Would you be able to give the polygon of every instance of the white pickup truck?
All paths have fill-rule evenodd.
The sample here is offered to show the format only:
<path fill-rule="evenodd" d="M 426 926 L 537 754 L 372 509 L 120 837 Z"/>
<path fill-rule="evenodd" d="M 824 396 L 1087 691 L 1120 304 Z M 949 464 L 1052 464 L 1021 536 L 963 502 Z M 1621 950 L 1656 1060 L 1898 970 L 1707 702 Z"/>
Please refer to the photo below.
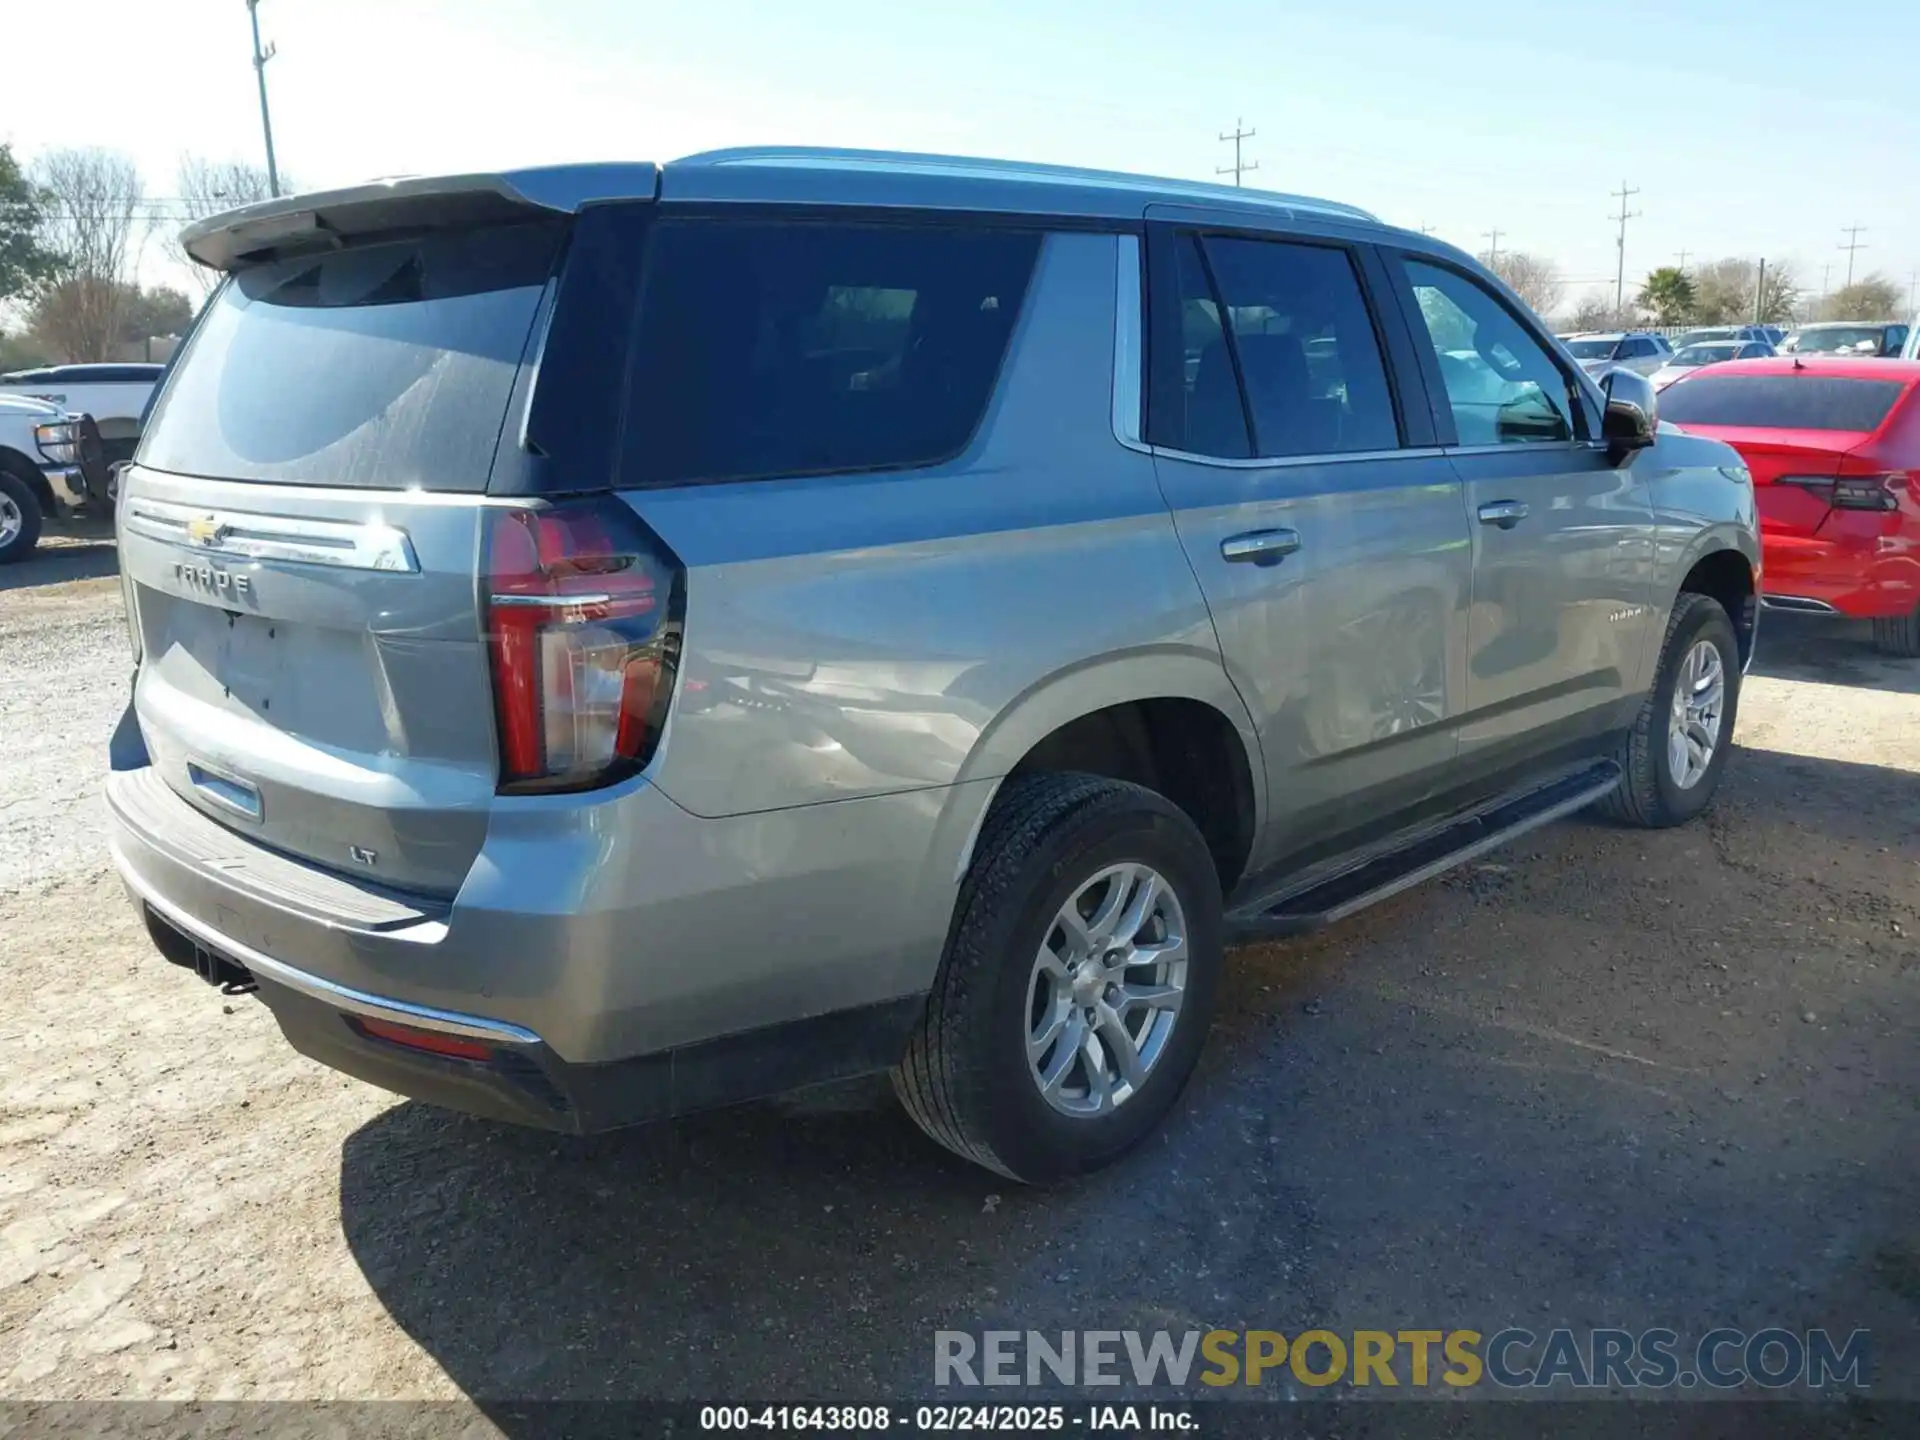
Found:
<path fill-rule="evenodd" d="M 0 394 L 0 565 L 23 559 L 35 549 L 45 520 L 63 518 L 80 509 L 106 510 L 108 475 L 102 443 L 94 422 L 84 414 L 75 414 L 54 403 L 26 396 Z"/>
<path fill-rule="evenodd" d="M 67 412 L 90 415 L 98 428 L 108 466 L 131 458 L 139 437 L 142 418 L 149 398 L 165 367 L 158 363 L 101 363 L 52 366 L 0 374 L 0 396 L 23 396 L 49 402 Z"/>

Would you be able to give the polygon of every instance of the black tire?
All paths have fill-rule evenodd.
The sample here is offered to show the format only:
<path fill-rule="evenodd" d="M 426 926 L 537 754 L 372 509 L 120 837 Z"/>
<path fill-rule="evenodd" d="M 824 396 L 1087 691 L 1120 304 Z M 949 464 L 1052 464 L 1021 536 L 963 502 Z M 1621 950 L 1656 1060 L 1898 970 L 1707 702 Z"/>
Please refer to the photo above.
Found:
<path fill-rule="evenodd" d="M 1218 876 L 1207 845 L 1189 818 L 1164 797 L 1138 786 L 1082 774 L 1044 774 L 1011 778 L 993 804 L 963 884 L 925 1015 L 892 1079 L 904 1107 L 932 1138 L 961 1156 L 1020 1182 L 1044 1183 L 1092 1171 L 1116 1160 L 1153 1130 L 1176 1100 L 1198 1060 L 1212 1018 L 1223 961 L 1222 903 Z M 1029 1069 L 1026 1048 L 1033 963 L 1067 901 L 1104 867 L 1126 861 L 1148 864 L 1168 881 L 1185 919 L 1188 947 L 1185 994 L 1164 1048 L 1137 1091 L 1097 1116 L 1070 1117 L 1050 1106 Z"/>
<path fill-rule="evenodd" d="M 24 559 L 33 552 L 40 536 L 44 519 L 42 506 L 34 487 L 12 470 L 0 468 L 0 494 L 17 509 L 20 519 L 19 528 L 10 540 L 0 544 L 0 564 L 13 563 Z"/>
<path fill-rule="evenodd" d="M 1685 591 L 1675 599 L 1653 684 L 1617 757 L 1624 773 L 1622 785 L 1598 806 L 1602 813 L 1618 821 L 1645 828 L 1665 828 L 1685 823 L 1706 809 L 1716 790 L 1731 747 L 1737 713 L 1741 675 L 1738 645 L 1730 616 L 1714 598 Z M 1667 755 L 1670 714 L 1681 661 L 1701 639 L 1712 641 L 1720 655 L 1726 689 L 1718 741 L 1705 773 L 1690 787 L 1682 789 L 1671 773 Z"/>
<path fill-rule="evenodd" d="M 1874 646 L 1883 653 L 1905 658 L 1920 658 L 1920 606 L 1913 611 L 1902 617 L 1875 619 L 1872 623 L 1872 633 Z"/>

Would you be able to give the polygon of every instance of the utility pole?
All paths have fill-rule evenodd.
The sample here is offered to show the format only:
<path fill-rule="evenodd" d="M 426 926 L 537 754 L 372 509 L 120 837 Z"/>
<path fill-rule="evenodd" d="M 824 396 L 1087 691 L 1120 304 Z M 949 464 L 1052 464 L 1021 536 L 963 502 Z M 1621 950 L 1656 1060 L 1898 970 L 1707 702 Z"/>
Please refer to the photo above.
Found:
<path fill-rule="evenodd" d="M 1620 214 L 1610 217 L 1618 221 L 1619 227 L 1617 242 L 1616 311 L 1624 310 L 1624 242 L 1627 220 L 1638 217 L 1641 212 L 1628 212 L 1627 200 L 1640 192 L 1638 188 L 1630 187 L 1623 177 L 1621 192 L 1609 192 L 1620 201 Z"/>
<path fill-rule="evenodd" d="M 277 48 L 271 44 L 262 49 L 257 11 L 259 0 L 246 0 L 251 22 L 253 50 L 252 62 L 257 78 L 270 193 L 277 198 L 280 193 L 270 120 L 264 66 L 277 54 Z"/>
<path fill-rule="evenodd" d="M 1684 275 L 1686 271 L 1687 263 L 1689 257 L 1692 252 L 1684 248 L 1677 253 L 1679 271 Z"/>
<path fill-rule="evenodd" d="M 1753 323 L 1758 326 L 1763 320 L 1762 311 L 1766 279 L 1766 260 L 1763 256 L 1759 259 L 1754 304 Z"/>
<path fill-rule="evenodd" d="M 1488 266 L 1491 270 L 1496 267 L 1499 251 L 1499 240 L 1503 232 L 1496 227 L 1487 232 L 1483 232 L 1482 237 L 1489 241 L 1488 258 Z"/>
<path fill-rule="evenodd" d="M 1235 187 L 1241 186 L 1242 174 L 1258 169 L 1258 161 L 1242 161 L 1242 141 L 1255 137 L 1257 131 L 1243 128 L 1243 120 L 1236 118 L 1235 130 L 1231 134 L 1223 133 L 1219 136 L 1220 141 L 1233 143 L 1234 149 L 1234 161 L 1231 167 L 1218 167 L 1216 174 L 1233 174 Z"/>
<path fill-rule="evenodd" d="M 1855 252 L 1861 248 L 1869 248 L 1856 238 L 1869 227 L 1855 225 L 1842 228 L 1842 233 L 1848 236 L 1848 241 L 1837 248 L 1848 252 L 1846 287 L 1851 288 L 1854 278 Z"/>

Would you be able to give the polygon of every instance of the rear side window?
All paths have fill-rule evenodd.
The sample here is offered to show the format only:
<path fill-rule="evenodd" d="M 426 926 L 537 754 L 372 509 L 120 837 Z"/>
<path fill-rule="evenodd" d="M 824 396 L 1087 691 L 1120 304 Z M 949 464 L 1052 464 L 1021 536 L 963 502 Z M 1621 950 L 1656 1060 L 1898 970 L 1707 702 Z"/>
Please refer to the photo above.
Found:
<path fill-rule="evenodd" d="M 196 476 L 317 485 L 478 492 L 485 489 L 514 379 L 565 230 L 557 224 L 533 224 L 476 231 L 437 233 L 402 242 L 363 246 L 241 269 L 208 304 L 145 430 L 137 458 L 155 469 Z"/>
<path fill-rule="evenodd" d="M 949 460 L 965 447 L 986 412 L 1042 239 L 1036 232 L 959 226 L 867 226 L 829 223 L 661 220 L 650 236 L 626 433 L 629 484 L 655 486 L 841 471 L 907 468 Z"/>
<path fill-rule="evenodd" d="M 1153 411 L 1153 442 L 1190 453 L 1225 458 L 1281 458 L 1397 449 L 1400 438 L 1384 361 L 1360 283 L 1348 252 L 1340 248 L 1278 241 L 1184 234 L 1172 240 L 1181 368 L 1159 367 Z M 1159 333 L 1173 333 L 1163 321 Z"/>
<path fill-rule="evenodd" d="M 1733 427 L 1868 432 L 1877 429 L 1907 386 L 1904 381 L 1883 381 L 1808 374 L 1736 376 L 1700 374 L 1666 390 L 1660 397 L 1660 418 L 1678 423 Z"/>

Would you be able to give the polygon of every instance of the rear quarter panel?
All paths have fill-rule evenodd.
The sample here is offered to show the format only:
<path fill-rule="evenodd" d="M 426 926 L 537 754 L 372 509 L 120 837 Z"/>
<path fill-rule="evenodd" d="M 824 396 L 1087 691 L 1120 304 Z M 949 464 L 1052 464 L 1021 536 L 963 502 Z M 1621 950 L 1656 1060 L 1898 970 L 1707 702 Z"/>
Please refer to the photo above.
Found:
<path fill-rule="evenodd" d="M 1110 427 L 1117 238 L 1104 234 L 1054 234 L 1047 240 L 993 400 L 975 441 L 952 463 L 909 472 L 687 487 L 628 496 L 688 567 L 687 617 L 678 693 L 653 778 L 665 794 L 697 816 L 716 817 L 984 780 L 1006 774 L 1034 742 L 1062 723 L 1102 706 L 1146 696 L 1183 696 L 1215 703 L 1249 736 L 1250 728 L 1222 668 L 1208 613 L 1176 536 L 1149 458 L 1119 445 Z"/>

